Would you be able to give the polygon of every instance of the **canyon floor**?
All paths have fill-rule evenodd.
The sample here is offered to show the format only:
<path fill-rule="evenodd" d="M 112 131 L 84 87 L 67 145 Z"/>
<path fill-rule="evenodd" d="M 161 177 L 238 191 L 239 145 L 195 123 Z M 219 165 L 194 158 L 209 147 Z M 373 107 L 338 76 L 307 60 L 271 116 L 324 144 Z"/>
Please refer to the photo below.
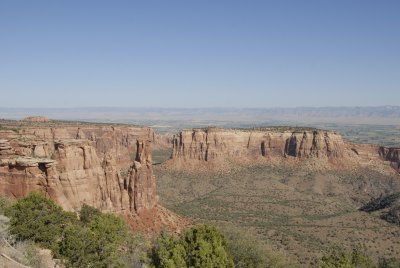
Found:
<path fill-rule="evenodd" d="M 366 169 L 338 170 L 318 168 L 319 163 L 314 160 L 306 161 L 299 165 L 281 164 L 276 165 L 256 164 L 251 166 L 236 164 L 227 172 L 186 172 L 169 169 L 164 161 L 168 159 L 171 152 L 167 150 L 158 150 L 153 152 L 154 162 L 154 170 L 157 180 L 158 193 L 161 204 L 179 214 L 200 222 L 209 222 L 220 226 L 235 225 L 244 231 L 252 233 L 258 241 L 267 245 L 304 267 L 312 266 L 324 253 L 336 246 L 348 248 L 358 245 L 364 245 L 368 253 L 375 258 L 382 257 L 400 257 L 400 228 L 381 220 L 378 213 L 369 214 L 358 210 L 361 205 L 366 203 L 370 198 L 400 190 L 400 180 L 398 175 L 389 175 Z"/>

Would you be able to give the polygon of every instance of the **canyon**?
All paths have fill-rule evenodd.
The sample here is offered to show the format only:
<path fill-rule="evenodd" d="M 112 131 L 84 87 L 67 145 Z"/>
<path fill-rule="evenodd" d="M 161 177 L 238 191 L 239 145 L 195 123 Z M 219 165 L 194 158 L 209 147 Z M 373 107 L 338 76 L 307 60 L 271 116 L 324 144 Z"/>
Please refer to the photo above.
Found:
<path fill-rule="evenodd" d="M 327 251 L 338 245 L 349 250 L 355 245 L 365 245 L 368 254 L 376 259 L 381 257 L 396 258 L 400 255 L 400 248 L 398 243 L 399 231 L 398 225 L 386 222 L 379 211 L 370 213 L 360 211 L 360 207 L 377 198 L 398 193 L 400 189 L 399 158 L 399 149 L 372 144 L 352 143 L 337 132 L 313 128 L 295 127 L 240 128 L 193 128 L 182 130 L 172 138 L 173 148 L 169 155 L 165 154 L 166 161 L 154 166 L 160 199 L 162 205 L 184 216 L 222 226 L 221 229 L 237 228 L 256 241 L 260 241 L 272 247 L 275 252 L 282 252 L 301 267 L 317 267 L 323 251 Z"/>
<path fill-rule="evenodd" d="M 151 209 L 157 206 L 156 184 L 152 167 L 152 144 L 161 149 L 172 145 L 171 163 L 185 165 L 217 162 L 230 160 L 245 163 L 259 160 L 268 161 L 280 160 L 284 158 L 301 159 L 319 158 L 340 167 L 356 164 L 400 171 L 400 149 L 366 144 L 354 144 L 345 142 L 337 132 L 306 128 L 277 127 L 254 129 L 228 129 L 212 128 L 183 130 L 171 138 L 166 135 L 156 135 L 150 127 L 112 124 L 95 124 L 72 122 L 55 122 L 42 118 L 30 117 L 22 121 L 9 121 L 0 132 L 0 192 L 13 197 L 19 198 L 31 191 L 40 191 L 57 201 L 64 209 L 72 211 L 77 210 L 85 203 L 104 211 L 122 213 L 138 213 L 145 209 Z"/>
<path fill-rule="evenodd" d="M 400 190 L 399 172 L 400 158 L 400 148 L 348 142 L 338 132 L 304 127 L 281 127 L 234 129 L 212 127 L 183 130 L 174 135 L 167 133 L 156 134 L 150 127 L 132 125 L 54 121 L 43 118 L 30 118 L 22 121 L 0 120 L 0 193 L 18 199 L 33 191 L 40 191 L 67 210 L 78 211 L 84 203 L 95 207 L 104 212 L 116 213 L 122 216 L 133 230 L 160 232 L 165 227 L 178 231 L 191 222 L 187 219 L 210 221 L 217 225 L 232 224 L 248 231 L 258 239 L 266 241 L 306 267 L 319 256 L 315 247 L 328 249 L 332 243 L 343 243 L 351 247 L 345 237 L 350 237 L 355 241 L 367 241 L 369 247 L 379 247 L 379 255 L 391 250 L 387 256 L 395 256 L 400 250 L 391 235 L 398 232 L 399 228 L 357 209 L 371 198 Z M 385 237 L 388 242 L 380 243 L 378 237 Z M 367 226 L 366 232 L 353 232 Z M 327 240 L 327 235 L 335 235 Z"/>

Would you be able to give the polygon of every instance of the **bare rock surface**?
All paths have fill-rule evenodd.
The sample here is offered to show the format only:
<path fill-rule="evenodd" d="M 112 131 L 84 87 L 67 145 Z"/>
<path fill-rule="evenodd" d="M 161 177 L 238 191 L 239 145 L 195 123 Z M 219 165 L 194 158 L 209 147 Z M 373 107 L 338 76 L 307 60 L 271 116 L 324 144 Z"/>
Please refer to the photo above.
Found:
<path fill-rule="evenodd" d="M 342 157 L 344 148 L 344 142 L 339 134 L 332 132 L 317 130 L 293 131 L 284 129 L 242 130 L 216 129 L 211 128 L 207 129 L 184 130 L 174 137 L 173 144 L 173 158 L 178 158 L 195 159 L 208 161 L 219 158 L 228 157 L 257 157 L 280 156 L 306 157 L 311 156 L 325 156 L 331 158 Z"/>
<path fill-rule="evenodd" d="M 151 128 L 123 125 L 87 124 L 74 123 L 62 124 L 53 123 L 48 124 L 30 118 L 29 123 L 15 123 L 19 131 L 0 130 L 0 193 L 19 198 L 31 191 L 41 191 L 59 203 L 65 210 L 79 210 L 84 203 L 104 211 L 122 213 L 138 213 L 143 210 L 152 209 L 157 203 L 155 179 L 153 173 L 151 151 L 153 133 Z M 40 124 L 31 124 L 31 122 L 41 122 Z"/>
<path fill-rule="evenodd" d="M 327 163 L 342 168 L 356 165 L 367 166 L 393 173 L 393 167 L 398 173 L 400 169 L 400 149 L 366 144 L 354 144 L 346 143 L 338 133 L 324 130 L 303 128 L 277 127 L 275 128 L 249 129 L 227 129 L 213 128 L 184 130 L 174 136 L 172 158 L 169 162 L 170 166 L 190 166 L 196 163 L 206 163 L 210 166 L 215 166 L 215 163 L 228 160 L 238 163 L 248 163 L 254 161 L 260 161 L 278 162 L 289 158 L 300 161 L 304 159 L 322 159 Z"/>

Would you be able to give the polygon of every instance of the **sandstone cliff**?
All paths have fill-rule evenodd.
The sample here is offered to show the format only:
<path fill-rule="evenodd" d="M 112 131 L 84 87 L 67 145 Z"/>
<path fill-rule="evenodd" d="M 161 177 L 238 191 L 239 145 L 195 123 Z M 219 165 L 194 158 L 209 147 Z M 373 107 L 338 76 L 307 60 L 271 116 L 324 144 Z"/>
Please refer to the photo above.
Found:
<path fill-rule="evenodd" d="M 332 132 L 317 130 L 294 131 L 283 129 L 243 130 L 233 130 L 208 128 L 210 129 L 204 129 L 184 130 L 174 137 L 172 158 L 192 159 L 209 161 L 215 159 L 227 157 L 232 157 L 237 158 L 244 157 L 248 157 L 291 156 L 301 158 L 312 156 L 324 156 L 330 158 L 337 158 L 343 156 L 345 144 L 339 134 Z"/>
<path fill-rule="evenodd" d="M 48 156 L 52 154 L 54 150 L 53 141 L 64 139 L 85 139 L 93 141 L 93 145 L 101 158 L 108 153 L 112 154 L 115 158 L 116 162 L 119 167 L 123 167 L 129 165 L 136 155 L 137 145 L 137 140 L 144 140 L 152 143 L 153 132 L 150 128 L 146 127 L 103 125 L 105 124 L 85 124 L 81 125 L 67 124 L 69 125 L 58 126 L 58 125 L 47 127 L 30 127 L 24 128 L 20 131 L 22 135 L 44 140 L 46 143 L 34 145 L 36 147 L 38 145 L 37 152 L 43 156 Z"/>
<path fill-rule="evenodd" d="M 173 137 L 173 144 L 172 163 L 184 162 L 189 163 L 197 162 L 200 163 L 212 163 L 227 159 L 243 161 L 279 159 L 279 157 L 298 159 L 313 158 L 323 159 L 329 162 L 340 163 L 339 166 L 353 165 L 372 166 L 380 168 L 390 166 L 385 162 L 389 162 L 392 167 L 399 171 L 400 162 L 399 153 L 400 149 L 382 147 L 375 145 L 346 143 L 338 133 L 330 131 L 304 128 L 305 129 L 280 127 L 280 128 L 245 129 L 223 129 L 213 128 L 184 130 Z"/>
<path fill-rule="evenodd" d="M 115 126 L 85 124 L 20 127 L 19 131 L 0 130 L 0 192 L 15 197 L 21 197 L 31 191 L 41 191 L 55 200 L 64 208 L 68 210 L 77 210 L 85 203 L 91 205 L 104 211 L 138 213 L 144 209 L 150 209 L 155 207 L 157 203 L 155 179 L 152 170 L 151 145 L 153 134 L 152 129 L 145 127 Z"/>

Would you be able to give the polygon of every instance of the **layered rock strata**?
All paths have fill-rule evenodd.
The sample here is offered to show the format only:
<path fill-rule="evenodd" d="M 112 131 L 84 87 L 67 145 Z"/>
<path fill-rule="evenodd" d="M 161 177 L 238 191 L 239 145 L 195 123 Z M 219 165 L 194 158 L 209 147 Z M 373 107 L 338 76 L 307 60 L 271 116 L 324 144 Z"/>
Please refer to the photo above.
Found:
<path fill-rule="evenodd" d="M 16 131 L 0 131 L 0 192 L 17 198 L 25 195 L 31 191 L 41 191 L 56 201 L 64 208 L 68 210 L 77 210 L 85 203 L 104 211 L 138 213 L 143 210 L 154 208 L 157 204 L 155 179 L 152 170 L 151 145 L 153 134 L 152 129 L 144 127 L 94 125 L 88 125 L 40 127 L 25 127 Z"/>
<path fill-rule="evenodd" d="M 228 129 L 208 128 L 206 129 L 192 129 L 184 130 L 173 137 L 173 144 L 172 161 L 187 161 L 214 162 L 218 160 L 229 159 L 247 160 L 280 157 L 291 157 L 299 159 L 310 158 L 314 157 L 337 161 L 355 161 L 359 163 L 382 162 L 386 161 L 390 162 L 392 167 L 399 171 L 400 169 L 400 149 L 396 148 L 388 148 L 375 145 L 363 144 L 354 144 L 346 143 L 337 132 L 313 129 L 287 128 L 240 129 Z"/>
<path fill-rule="evenodd" d="M 325 156 L 329 158 L 337 158 L 343 155 L 345 145 L 340 135 L 336 133 L 332 132 L 316 130 L 298 131 L 268 129 L 262 130 L 238 130 L 216 129 L 211 128 L 205 129 L 184 130 L 174 137 L 172 158 L 195 159 L 209 161 L 215 159 L 227 157 L 257 157 L 280 156 L 290 156 L 302 158 L 312 156 Z"/>

